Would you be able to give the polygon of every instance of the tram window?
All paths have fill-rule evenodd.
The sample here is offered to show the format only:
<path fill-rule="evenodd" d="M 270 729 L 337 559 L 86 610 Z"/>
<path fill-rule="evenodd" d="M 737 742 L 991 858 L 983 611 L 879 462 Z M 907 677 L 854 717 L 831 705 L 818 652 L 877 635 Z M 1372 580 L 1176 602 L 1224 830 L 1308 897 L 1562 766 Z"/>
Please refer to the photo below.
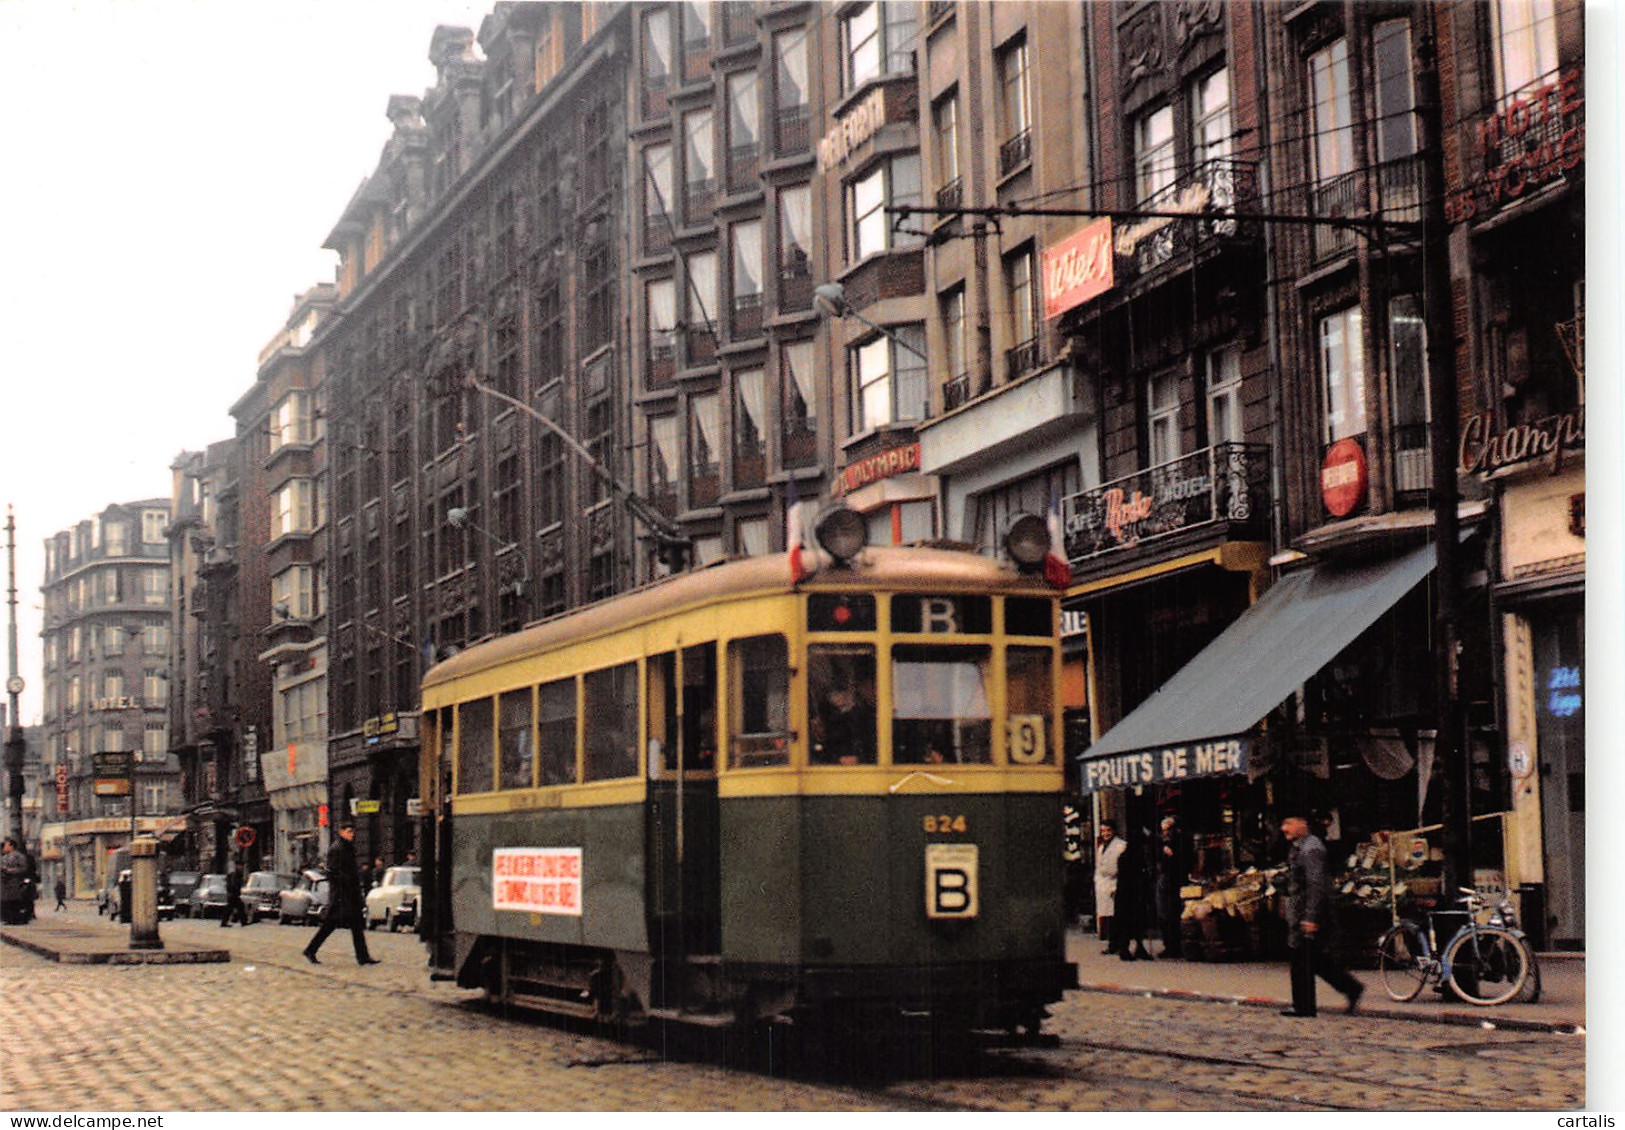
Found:
<path fill-rule="evenodd" d="M 577 707 L 575 678 L 568 678 L 542 685 L 539 689 L 539 709 L 540 783 L 545 786 L 575 783 L 576 777 L 576 725 Z"/>
<path fill-rule="evenodd" d="M 813 645 L 808 648 L 808 687 L 811 728 L 810 760 L 813 764 L 844 765 L 874 764 L 876 760 L 876 660 L 873 646 Z"/>
<path fill-rule="evenodd" d="M 1054 672 L 1055 654 L 1052 648 L 1010 646 L 1006 651 L 1007 704 L 1009 748 L 1009 759 L 1012 763 L 1032 765 L 1053 762 L 1056 745 L 1051 729 L 1054 710 Z"/>
<path fill-rule="evenodd" d="M 587 673 L 584 677 L 584 712 L 590 723 L 586 731 L 585 781 L 602 780 L 635 776 L 637 772 L 637 724 L 639 699 L 636 664 L 629 664 Z"/>
<path fill-rule="evenodd" d="M 1054 637 L 1053 601 L 1035 598 L 1009 597 L 1005 602 L 1005 631 L 1007 635 L 1042 637 Z"/>
<path fill-rule="evenodd" d="M 984 646 L 898 645 L 893 650 L 893 762 L 907 764 L 932 764 L 947 763 L 984 764 L 991 761 L 991 718 L 989 695 L 991 649 Z"/>
<path fill-rule="evenodd" d="M 892 597 L 892 631 L 902 633 L 935 634 L 992 634 L 992 599 L 984 596 L 962 596 L 908 593 Z"/>
<path fill-rule="evenodd" d="M 870 595 L 842 593 L 814 593 L 809 596 L 808 609 L 808 624 L 811 631 L 874 631 L 876 627 L 876 614 L 874 598 Z"/>
<path fill-rule="evenodd" d="M 500 694 L 498 702 L 500 779 L 499 784 L 503 789 L 530 788 L 533 782 L 532 761 L 533 693 L 530 688 Z"/>
<path fill-rule="evenodd" d="M 729 747 L 730 768 L 756 767 L 787 764 L 789 748 L 789 685 L 788 648 L 785 636 L 775 634 L 732 641 L 728 646 L 731 711 Z"/>
<path fill-rule="evenodd" d="M 459 719 L 458 736 L 458 791 L 464 794 L 488 792 L 494 788 L 493 699 L 484 699 L 462 704 L 458 708 Z"/>
<path fill-rule="evenodd" d="M 677 727 L 676 654 L 668 652 L 649 657 L 646 663 L 646 720 L 648 736 L 648 755 L 647 774 L 651 780 L 666 776 L 675 770 L 677 752 L 675 742 Z"/>
<path fill-rule="evenodd" d="M 682 656 L 683 678 L 683 767 L 688 770 L 714 771 L 716 765 L 717 731 L 717 646 L 713 641 L 684 649 Z"/>

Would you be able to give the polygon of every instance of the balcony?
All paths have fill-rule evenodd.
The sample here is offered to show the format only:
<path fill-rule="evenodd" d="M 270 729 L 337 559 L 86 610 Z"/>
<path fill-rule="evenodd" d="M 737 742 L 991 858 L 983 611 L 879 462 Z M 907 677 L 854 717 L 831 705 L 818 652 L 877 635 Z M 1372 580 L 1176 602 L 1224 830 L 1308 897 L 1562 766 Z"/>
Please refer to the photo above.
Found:
<path fill-rule="evenodd" d="M 1393 454 L 1393 488 L 1397 496 L 1424 494 L 1432 488 L 1432 473 L 1430 440 L 1431 424 L 1398 425 L 1392 428 Z"/>
<path fill-rule="evenodd" d="M 1325 218 L 1349 218 L 1363 215 L 1366 211 L 1363 180 L 1357 173 L 1349 173 L 1315 184 L 1311 189 L 1311 207 L 1313 216 Z M 1355 232 L 1351 229 L 1339 226 L 1313 225 L 1311 229 L 1312 237 L 1312 254 L 1317 261 L 1352 251 L 1355 246 Z"/>
<path fill-rule="evenodd" d="M 668 83 L 665 77 L 655 79 L 643 79 L 641 86 L 641 115 L 644 120 L 665 116 L 669 109 Z"/>
<path fill-rule="evenodd" d="M 779 107 L 775 113 L 773 153 L 775 157 L 785 157 L 803 154 L 808 150 L 810 143 L 810 127 L 808 106 Z"/>
<path fill-rule="evenodd" d="M 717 324 L 715 320 L 689 323 L 685 331 L 685 359 L 688 368 L 702 367 L 714 363 L 717 353 Z"/>
<path fill-rule="evenodd" d="M 955 209 L 961 206 L 963 198 L 963 177 L 955 177 L 954 179 L 938 188 L 934 198 L 935 206 L 940 209 Z M 939 221 L 945 217 L 938 217 Z"/>
<path fill-rule="evenodd" d="M 689 504 L 691 509 L 698 509 L 714 505 L 720 497 L 721 491 L 719 467 L 717 463 L 713 462 L 697 462 L 690 465 L 689 494 Z"/>
<path fill-rule="evenodd" d="M 760 186 L 758 175 L 760 164 L 760 146 L 753 142 L 749 144 L 728 147 L 726 168 L 728 193 L 738 194 L 757 190 Z"/>
<path fill-rule="evenodd" d="M 944 412 L 951 412 L 968 403 L 976 397 L 987 391 L 987 382 L 973 382 L 973 375 L 967 372 L 959 374 L 945 382 L 943 388 Z"/>
<path fill-rule="evenodd" d="M 1195 221 L 1161 216 L 1126 224 L 1115 235 L 1119 280 L 1146 275 L 1169 263 L 1232 240 L 1255 237 L 1258 222 L 1231 219 L 1237 211 L 1257 209 L 1256 166 L 1250 162 L 1215 160 L 1206 162 L 1139 204 L 1139 210 L 1182 213 L 1201 217 Z"/>
<path fill-rule="evenodd" d="M 759 441 L 743 441 L 737 445 L 732 460 L 733 485 L 736 489 L 762 485 L 766 480 L 766 459 L 765 444 Z"/>
<path fill-rule="evenodd" d="M 717 193 L 717 182 L 715 177 L 708 177 L 688 181 L 685 186 L 684 205 L 685 222 L 691 226 L 703 224 L 712 219 Z"/>
<path fill-rule="evenodd" d="M 1378 168 L 1379 211 L 1384 220 L 1399 222 L 1420 223 L 1422 219 L 1422 198 L 1423 166 L 1420 154 L 1383 163 Z"/>
<path fill-rule="evenodd" d="M 1067 556 L 1075 565 L 1111 553 L 1206 528 L 1224 529 L 1229 535 L 1251 540 L 1267 538 L 1270 507 L 1268 446 L 1223 443 L 1064 498 L 1062 508 Z"/>
<path fill-rule="evenodd" d="M 1033 337 L 1006 351 L 1005 356 L 1007 381 L 1015 381 L 1025 374 L 1038 368 L 1042 360 L 1041 338 Z"/>
<path fill-rule="evenodd" d="M 763 296 L 760 292 L 753 294 L 742 294 L 734 296 L 732 301 L 729 338 L 735 342 L 749 340 L 761 337 L 763 324 Z"/>
<path fill-rule="evenodd" d="M 783 264 L 778 282 L 778 309 L 780 313 L 801 313 L 813 309 L 814 289 L 810 262 L 804 254 L 797 254 L 793 261 Z"/>
<path fill-rule="evenodd" d="M 643 229 L 643 251 L 645 256 L 650 257 L 661 255 L 668 251 L 671 245 L 671 227 L 668 214 L 664 212 L 646 214 Z"/>
<path fill-rule="evenodd" d="M 669 387 L 675 374 L 676 366 L 676 349 L 675 342 L 670 335 L 665 335 L 662 339 L 651 341 L 647 358 L 646 379 L 646 387 L 650 389 Z"/>
<path fill-rule="evenodd" d="M 999 173 L 1001 177 L 1008 176 L 1025 164 L 1031 159 L 1031 129 L 1023 129 L 1019 133 L 1002 143 L 999 150 Z"/>
<path fill-rule="evenodd" d="M 781 434 L 781 443 L 782 447 L 781 460 L 784 467 L 793 468 L 812 466 L 817 464 L 816 433 L 804 427 L 787 426 Z"/>

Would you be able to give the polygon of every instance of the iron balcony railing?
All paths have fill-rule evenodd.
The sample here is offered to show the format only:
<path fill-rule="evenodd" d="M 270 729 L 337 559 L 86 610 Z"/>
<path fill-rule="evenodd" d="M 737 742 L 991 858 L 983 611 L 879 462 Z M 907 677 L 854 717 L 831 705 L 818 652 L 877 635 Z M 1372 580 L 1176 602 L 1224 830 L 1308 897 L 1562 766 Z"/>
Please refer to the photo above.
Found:
<path fill-rule="evenodd" d="M 1348 173 L 1318 182 L 1311 188 L 1311 206 L 1313 215 L 1321 218 L 1350 218 L 1362 215 L 1367 211 L 1364 195 L 1365 181 L 1359 173 Z M 1350 251 L 1355 247 L 1355 234 L 1352 228 L 1332 225 L 1317 224 L 1311 226 L 1313 256 L 1318 260 Z"/>
<path fill-rule="evenodd" d="M 963 197 L 963 177 L 955 177 L 954 179 L 938 188 L 935 194 L 935 207 L 943 209 L 952 209 L 960 207 Z"/>
<path fill-rule="evenodd" d="M 778 108 L 775 115 L 774 156 L 782 157 L 805 152 L 810 145 L 810 133 L 809 110 L 807 105 Z"/>
<path fill-rule="evenodd" d="M 1421 211 L 1423 167 L 1421 155 L 1412 155 L 1383 163 L 1378 168 L 1378 203 L 1382 218 L 1388 221 L 1418 223 L 1423 219 Z"/>
<path fill-rule="evenodd" d="M 1182 213 L 1202 217 L 1195 221 L 1172 217 L 1154 217 L 1126 223 L 1114 232 L 1120 274 L 1138 277 L 1191 252 L 1227 240 L 1253 237 L 1257 232 L 1257 222 L 1234 219 L 1236 211 L 1258 210 L 1256 164 L 1229 159 L 1211 159 L 1136 205 L 1142 211 Z"/>
<path fill-rule="evenodd" d="M 763 297 L 761 292 L 749 294 L 742 294 L 734 296 L 731 307 L 730 340 L 737 341 L 757 338 L 762 335 L 763 319 Z"/>
<path fill-rule="evenodd" d="M 727 187 L 730 194 L 735 194 L 760 188 L 760 183 L 757 178 L 760 164 L 760 146 L 753 142 L 749 144 L 730 146 L 728 150 L 727 163 Z"/>
<path fill-rule="evenodd" d="M 1430 444 L 1431 424 L 1420 423 L 1394 426 L 1391 430 L 1393 457 L 1393 483 L 1396 494 L 1419 493 L 1429 491 L 1432 486 L 1431 448 Z"/>
<path fill-rule="evenodd" d="M 1199 528 L 1224 524 L 1235 534 L 1258 538 L 1267 537 L 1270 506 L 1269 487 L 1269 448 L 1265 445 L 1222 443 L 1064 498 L 1062 505 L 1066 553 L 1074 564 Z"/>
<path fill-rule="evenodd" d="M 1013 381 L 1039 367 L 1042 359 L 1041 341 L 1037 336 L 1026 340 L 1006 351 L 1006 380 Z"/>
<path fill-rule="evenodd" d="M 985 387 L 974 381 L 971 373 L 959 373 L 945 382 L 943 388 L 944 412 L 951 412 L 969 402 L 977 396 L 986 391 Z"/>
<path fill-rule="evenodd" d="M 999 176 L 1007 176 L 1031 159 L 1031 129 L 1024 129 L 1001 144 L 999 152 Z"/>

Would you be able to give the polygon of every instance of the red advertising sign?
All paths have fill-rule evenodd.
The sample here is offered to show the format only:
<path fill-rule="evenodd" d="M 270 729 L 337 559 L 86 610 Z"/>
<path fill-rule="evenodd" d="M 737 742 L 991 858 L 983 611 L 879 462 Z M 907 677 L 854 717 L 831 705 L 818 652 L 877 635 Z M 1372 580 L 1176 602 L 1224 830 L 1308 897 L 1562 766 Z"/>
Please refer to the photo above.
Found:
<path fill-rule="evenodd" d="M 563 848 L 499 848 L 493 850 L 493 908 L 541 914 L 575 916 L 582 915 L 582 849 L 577 847 Z"/>
<path fill-rule="evenodd" d="M 1042 258 L 1042 280 L 1046 319 L 1051 319 L 1111 289 L 1114 283 L 1113 241 L 1111 219 L 1103 218 L 1093 222 L 1053 247 L 1046 249 Z"/>
<path fill-rule="evenodd" d="M 860 460 L 845 467 L 840 474 L 839 485 L 841 492 L 848 493 L 876 481 L 919 469 L 921 456 L 921 445 L 917 442 L 900 446 Z"/>
<path fill-rule="evenodd" d="M 69 812 L 69 770 L 65 764 L 57 764 L 55 772 L 56 804 L 58 813 L 63 814 Z"/>
<path fill-rule="evenodd" d="M 1321 488 L 1325 508 L 1333 517 L 1345 517 L 1359 507 L 1365 500 L 1368 488 L 1368 468 L 1363 448 L 1356 439 L 1345 438 L 1333 444 L 1324 458 L 1321 473 Z"/>

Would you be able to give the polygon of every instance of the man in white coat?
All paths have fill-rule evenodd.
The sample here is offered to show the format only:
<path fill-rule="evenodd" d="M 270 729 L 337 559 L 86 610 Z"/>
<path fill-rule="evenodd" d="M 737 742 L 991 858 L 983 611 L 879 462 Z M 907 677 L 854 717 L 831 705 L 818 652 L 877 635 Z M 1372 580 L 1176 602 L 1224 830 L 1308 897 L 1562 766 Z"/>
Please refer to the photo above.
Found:
<path fill-rule="evenodd" d="M 1094 873 L 1094 884 L 1098 933 L 1105 945 L 1103 953 L 1115 952 L 1118 944 L 1112 937 L 1111 924 L 1114 913 L 1119 861 L 1126 848 L 1125 842 L 1116 836 L 1114 822 L 1102 820 L 1099 832 Z"/>

